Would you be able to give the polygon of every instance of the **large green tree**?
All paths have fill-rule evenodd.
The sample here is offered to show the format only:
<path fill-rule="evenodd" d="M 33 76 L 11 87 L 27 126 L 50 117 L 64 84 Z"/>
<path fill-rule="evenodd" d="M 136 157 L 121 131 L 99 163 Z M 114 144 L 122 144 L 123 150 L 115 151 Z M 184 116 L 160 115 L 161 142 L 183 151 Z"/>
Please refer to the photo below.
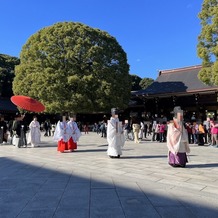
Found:
<path fill-rule="evenodd" d="M 45 104 L 47 112 L 55 112 L 69 111 L 77 112 L 107 111 L 112 107 L 126 108 L 130 98 L 131 82 L 126 54 L 115 38 L 111 36 L 106 32 L 96 29 L 90 27 L 80 23 L 70 22 L 61 22 L 42 29 L 30 37 L 22 49 L 20 56 L 21 64 L 15 68 L 15 78 L 13 84 L 13 90 L 15 94 L 21 94 L 33 97 L 39 100 Z"/>
<path fill-rule="evenodd" d="M 13 57 L 8 55 L 2 54 L 0 54 L 0 96 L 5 97 L 10 97 L 13 95 L 12 88 L 12 82 L 14 78 L 14 71 L 15 65 L 17 65 L 19 64 L 19 60 L 17 57 Z"/>
<path fill-rule="evenodd" d="M 202 29 L 198 39 L 199 40 L 198 45 L 198 55 L 202 60 L 202 68 L 200 72 L 199 73 L 199 79 L 203 81 L 205 83 L 211 85 L 213 84 L 218 85 L 218 1 L 216 0 L 204 0 L 202 5 L 202 9 L 199 15 L 201 22 Z"/>

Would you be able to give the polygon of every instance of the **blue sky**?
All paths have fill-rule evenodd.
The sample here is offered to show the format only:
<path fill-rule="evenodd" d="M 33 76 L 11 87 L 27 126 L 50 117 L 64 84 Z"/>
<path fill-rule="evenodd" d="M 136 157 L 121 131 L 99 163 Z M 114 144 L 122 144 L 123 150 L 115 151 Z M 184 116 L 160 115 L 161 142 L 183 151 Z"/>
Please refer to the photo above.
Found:
<path fill-rule="evenodd" d="M 147 77 L 156 79 L 158 75 L 158 70 L 171 69 L 201 64 L 201 60 L 197 56 L 197 39 L 201 29 L 200 21 L 197 14 L 200 12 L 203 0 L 104 0 L 18 0 L 0 0 L 1 9 L 0 18 L 0 25 L 1 29 L 0 40 L 0 53 L 18 57 L 21 51 L 22 47 L 30 36 L 44 27 L 52 25 L 58 22 L 67 21 L 80 22 L 94 28 L 98 28 L 105 31 L 114 36 L 127 54 L 131 74 L 135 74 L 143 78 Z"/>

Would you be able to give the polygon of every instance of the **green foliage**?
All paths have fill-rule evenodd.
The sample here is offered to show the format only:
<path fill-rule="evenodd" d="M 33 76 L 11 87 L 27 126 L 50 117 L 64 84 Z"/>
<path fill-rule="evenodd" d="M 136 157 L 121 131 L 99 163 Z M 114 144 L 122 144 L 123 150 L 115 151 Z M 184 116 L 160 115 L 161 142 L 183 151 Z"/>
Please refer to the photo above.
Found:
<path fill-rule="evenodd" d="M 151 78 L 144 78 L 140 81 L 139 85 L 140 85 L 142 89 L 145 89 L 153 83 L 155 81 Z"/>
<path fill-rule="evenodd" d="M 9 55 L 0 54 L 0 95 L 3 97 L 10 97 L 13 95 L 12 88 L 12 83 L 14 76 L 14 71 L 15 65 L 18 65 L 19 63 L 19 59 L 15 57 L 7 56 Z"/>
<path fill-rule="evenodd" d="M 46 105 L 46 112 L 54 112 L 71 111 L 76 112 L 108 111 L 112 107 L 116 107 L 123 108 L 127 107 L 130 97 L 131 84 L 126 54 L 118 43 L 115 38 L 111 36 L 107 33 L 98 29 L 94 29 L 80 23 L 67 22 L 57 23 L 52 26 L 44 28 L 39 31 L 30 37 L 22 49 L 20 57 L 21 63 L 15 70 L 15 78 L 13 84 L 13 90 L 15 94 L 21 94 L 29 96 L 39 100 Z"/>
<path fill-rule="evenodd" d="M 132 87 L 131 91 L 142 90 L 140 89 L 145 89 L 150 85 L 152 84 L 154 80 L 151 78 L 143 78 L 143 79 L 140 77 L 136 75 L 131 75 Z"/>
<path fill-rule="evenodd" d="M 132 85 L 131 91 L 141 90 L 142 89 L 140 85 L 140 80 L 141 82 L 142 78 L 136 75 L 131 75 L 131 79 Z"/>
<path fill-rule="evenodd" d="M 199 12 L 199 17 L 201 20 L 202 29 L 198 39 L 199 40 L 197 49 L 198 51 L 198 55 L 202 60 L 202 68 L 199 74 L 199 79 L 203 81 L 205 83 L 211 85 L 213 84 L 218 85 L 218 63 L 217 65 L 218 57 L 218 1 L 216 0 L 204 0 L 200 14 Z"/>

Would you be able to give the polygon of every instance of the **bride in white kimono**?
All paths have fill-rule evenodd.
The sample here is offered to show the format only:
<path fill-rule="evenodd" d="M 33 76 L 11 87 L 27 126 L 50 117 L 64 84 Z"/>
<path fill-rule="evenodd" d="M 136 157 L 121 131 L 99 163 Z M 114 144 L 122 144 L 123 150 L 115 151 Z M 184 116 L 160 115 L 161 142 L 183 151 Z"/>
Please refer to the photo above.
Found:
<path fill-rule="evenodd" d="M 112 116 L 108 122 L 107 129 L 107 134 L 108 148 L 107 153 L 110 158 L 120 158 L 120 155 L 122 155 L 122 147 L 124 146 L 125 140 L 123 132 L 122 124 L 119 120 L 118 116 L 118 112 L 116 108 L 112 108 L 111 111 Z"/>
<path fill-rule="evenodd" d="M 35 147 L 40 143 L 41 139 L 40 125 L 38 121 L 37 122 L 37 118 L 35 115 L 33 118 L 33 122 L 32 120 L 29 126 L 30 131 L 28 135 L 27 142 L 27 144 L 31 144 L 31 147 Z"/>

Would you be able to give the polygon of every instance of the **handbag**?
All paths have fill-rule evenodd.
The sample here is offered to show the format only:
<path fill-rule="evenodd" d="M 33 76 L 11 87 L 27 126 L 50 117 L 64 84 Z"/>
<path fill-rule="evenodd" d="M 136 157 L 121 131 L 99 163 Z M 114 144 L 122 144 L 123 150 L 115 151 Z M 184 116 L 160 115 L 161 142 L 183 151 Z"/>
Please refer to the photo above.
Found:
<path fill-rule="evenodd" d="M 12 144 L 19 148 L 20 146 L 21 148 L 21 138 L 16 135 L 14 136 L 13 137 Z"/>

